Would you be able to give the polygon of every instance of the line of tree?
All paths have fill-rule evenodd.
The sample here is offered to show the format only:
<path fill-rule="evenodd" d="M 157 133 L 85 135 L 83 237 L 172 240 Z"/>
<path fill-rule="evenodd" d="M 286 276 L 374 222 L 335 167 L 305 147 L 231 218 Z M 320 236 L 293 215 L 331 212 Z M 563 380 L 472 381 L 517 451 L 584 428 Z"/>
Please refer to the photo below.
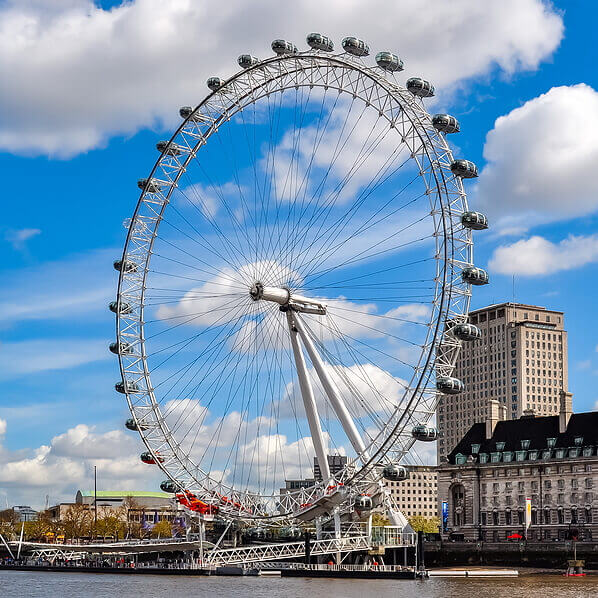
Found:
<path fill-rule="evenodd" d="M 20 523 L 18 514 L 10 508 L 0 512 L 0 534 L 11 539 L 18 539 L 23 526 L 25 541 L 63 541 L 67 543 L 74 540 L 99 538 L 124 539 L 129 538 L 134 539 L 150 537 L 171 537 L 174 530 L 170 521 L 162 519 L 148 529 L 143 527 L 141 522 L 132 520 L 131 514 L 143 510 L 133 497 L 129 496 L 124 499 L 122 506 L 116 508 L 104 506 L 98 507 L 96 521 L 93 505 L 75 503 L 68 507 L 60 520 L 53 519 L 49 510 L 39 512 L 36 520 Z"/>

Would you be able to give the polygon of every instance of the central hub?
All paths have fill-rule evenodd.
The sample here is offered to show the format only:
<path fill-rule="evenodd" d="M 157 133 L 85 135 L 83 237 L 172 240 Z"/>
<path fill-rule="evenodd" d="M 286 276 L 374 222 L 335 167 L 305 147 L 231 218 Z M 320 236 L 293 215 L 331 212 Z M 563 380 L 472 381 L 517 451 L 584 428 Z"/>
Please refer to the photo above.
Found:
<path fill-rule="evenodd" d="M 289 288 L 279 287 L 271 287 L 265 286 L 260 282 L 255 282 L 251 287 L 249 293 L 251 297 L 254 301 L 263 300 L 274 302 L 283 305 L 288 304 L 291 298 L 291 294 Z"/>
<path fill-rule="evenodd" d="M 249 295 L 254 301 L 263 300 L 273 302 L 299 312 L 321 315 L 326 315 L 326 306 L 322 302 L 304 297 L 300 295 L 291 294 L 291 291 L 285 287 L 272 287 L 264 286 L 260 281 L 253 283 L 249 291 Z"/>

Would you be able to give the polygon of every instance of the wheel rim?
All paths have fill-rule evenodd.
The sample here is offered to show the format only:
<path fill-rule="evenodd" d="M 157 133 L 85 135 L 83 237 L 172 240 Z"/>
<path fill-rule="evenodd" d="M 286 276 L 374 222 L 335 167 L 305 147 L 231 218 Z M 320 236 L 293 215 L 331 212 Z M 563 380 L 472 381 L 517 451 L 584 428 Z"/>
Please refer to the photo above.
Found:
<path fill-rule="evenodd" d="M 383 169 L 368 182 L 380 182 L 382 174 L 390 170 L 395 161 L 403 157 L 401 152 L 406 149 L 417 169 L 417 180 L 424 192 L 423 197 L 428 203 L 428 234 L 425 239 L 434 240 L 432 261 L 434 268 L 426 271 L 427 279 L 393 278 L 392 283 L 404 282 L 400 292 L 407 291 L 409 280 L 415 281 L 412 290 L 421 291 L 423 287 L 416 282 L 435 280 L 428 298 L 411 296 L 407 293 L 394 298 L 394 305 L 400 307 L 402 301 L 423 305 L 427 303 L 430 313 L 425 325 L 425 336 L 419 335 L 416 341 L 388 333 L 385 338 L 422 346 L 419 355 L 407 364 L 413 371 L 406 384 L 407 390 L 396 404 L 384 405 L 384 394 L 378 390 L 379 409 L 368 409 L 369 429 L 365 422 L 360 422 L 363 432 L 367 433 L 368 459 L 357 459 L 350 454 L 349 465 L 337 475 L 339 481 L 351 482 L 359 492 L 364 484 L 370 484 L 379 476 L 374 464 L 400 460 L 414 443 L 410 432 L 413 425 L 427 422 L 434 410 L 436 401 L 436 391 L 432 383 L 434 369 L 443 375 L 451 375 L 458 346 L 457 341 L 442 336 L 445 319 L 463 320 L 468 311 L 469 299 L 469 287 L 460 278 L 461 268 L 472 263 L 471 233 L 462 227 L 459 220 L 461 213 L 467 210 L 466 200 L 460 179 L 450 173 L 452 156 L 444 138 L 431 125 L 431 120 L 419 100 L 397 84 L 393 77 L 377 69 L 369 69 L 361 61 L 349 56 L 328 56 L 313 52 L 302 54 L 272 58 L 234 76 L 225 83 L 226 93 L 221 90 L 209 95 L 183 124 L 171 139 L 169 147 L 177 147 L 181 151 L 176 155 L 162 154 L 149 177 L 164 181 L 160 190 L 147 189 L 142 194 L 131 222 L 122 261 L 136 264 L 135 271 L 122 270 L 119 280 L 119 302 L 130 307 L 130 313 L 119 312 L 117 319 L 117 333 L 119 341 L 132 347 L 131 354 L 119 354 L 123 379 L 137 386 L 139 392 L 126 394 L 135 421 L 144 422 L 139 431 L 149 450 L 161 459 L 158 463 L 178 485 L 198 492 L 239 516 L 290 514 L 309 501 L 318 488 L 285 493 L 284 500 L 275 492 L 275 486 L 284 470 L 270 476 L 271 492 L 267 491 L 266 484 L 237 484 L 229 482 L 230 473 L 215 475 L 213 470 L 217 452 L 214 448 L 210 467 L 206 467 L 205 456 L 200 460 L 191 456 L 195 447 L 187 442 L 189 431 L 181 438 L 182 423 L 197 406 L 192 395 L 175 400 L 187 400 L 187 415 L 179 415 L 178 421 L 172 419 L 173 405 L 165 409 L 168 394 L 160 394 L 164 381 L 152 382 L 150 376 L 156 377 L 155 357 L 161 352 L 167 357 L 167 349 L 150 346 L 157 335 L 168 333 L 150 327 L 149 323 L 156 324 L 151 315 L 161 308 L 161 323 L 172 317 L 175 327 L 182 328 L 180 323 L 184 318 L 184 310 L 176 314 L 170 304 L 175 303 L 180 308 L 183 300 L 196 307 L 219 294 L 221 313 L 211 308 L 210 319 L 203 322 L 203 328 L 214 330 L 223 326 L 220 316 L 230 319 L 234 308 L 243 318 L 243 323 L 254 322 L 254 343 L 260 340 L 256 337 L 261 334 L 264 347 L 275 338 L 277 343 L 284 343 L 281 330 L 274 331 L 277 325 L 272 319 L 279 316 L 270 311 L 264 316 L 249 295 L 249 288 L 258 281 L 280 287 L 289 286 L 295 292 L 317 293 L 336 287 L 337 295 L 325 296 L 333 306 L 326 321 L 312 319 L 310 334 L 323 353 L 337 369 L 337 382 L 347 394 L 362 401 L 354 406 L 354 414 L 359 407 L 365 408 L 363 392 L 354 386 L 365 382 L 376 396 L 377 384 L 366 381 L 384 374 L 372 368 L 376 362 L 371 355 L 384 356 L 383 348 L 364 345 L 363 338 L 369 339 L 365 329 L 379 329 L 378 318 L 383 316 L 363 307 L 368 298 L 361 295 L 346 298 L 345 304 L 338 301 L 340 283 L 348 278 L 342 274 L 355 268 L 357 262 L 367 262 L 369 269 L 366 273 L 352 272 L 353 294 L 359 287 L 357 281 L 366 282 L 371 293 L 377 270 L 372 265 L 376 251 L 371 242 L 364 253 L 352 252 L 353 265 L 334 261 L 335 256 L 350 243 L 341 235 L 334 236 L 341 228 L 343 221 L 334 229 L 323 216 L 329 216 L 334 210 L 321 210 L 321 198 L 313 194 L 314 202 L 306 201 L 308 184 L 303 185 L 298 166 L 303 125 L 303 120 L 308 112 L 306 98 L 322 96 L 322 106 L 332 101 L 332 91 L 339 97 L 348 95 L 351 100 L 350 108 L 342 113 L 346 119 L 340 131 L 349 126 L 357 127 L 360 121 L 357 112 L 351 114 L 356 101 L 365 106 L 363 114 L 378 113 L 377 121 L 359 152 L 353 154 L 353 165 L 359 161 L 366 165 L 374 151 L 368 154 L 370 148 L 376 149 L 389 135 L 395 135 L 400 151 L 393 150 L 383 163 Z M 266 234 L 261 242 L 252 243 L 248 231 L 252 226 L 259 235 L 261 226 L 255 219 L 269 212 L 258 205 L 261 174 L 257 170 L 255 156 L 253 156 L 254 182 L 254 221 L 244 232 L 235 213 L 229 213 L 229 222 L 236 238 L 237 245 L 223 243 L 211 253 L 221 261 L 217 270 L 203 255 L 198 261 L 196 255 L 178 251 L 178 268 L 182 267 L 181 259 L 193 259 L 195 277 L 186 276 L 185 284 L 212 284 L 193 291 L 194 295 L 181 296 L 184 286 L 177 286 L 178 296 L 174 292 L 174 287 L 155 287 L 153 281 L 158 274 L 166 275 L 154 265 L 158 260 L 173 265 L 177 260 L 173 255 L 164 255 L 164 250 L 174 238 L 159 234 L 159 227 L 178 228 L 181 239 L 193 231 L 197 234 L 196 249 L 209 250 L 208 238 L 194 226 L 183 230 L 180 225 L 187 219 L 181 212 L 183 203 L 195 204 L 196 210 L 203 210 L 204 223 L 210 220 L 217 237 L 219 225 L 215 214 L 210 214 L 210 208 L 208 186 L 215 188 L 206 172 L 193 183 L 193 167 L 198 165 L 201 172 L 203 162 L 210 163 L 206 150 L 215 147 L 218 142 L 225 147 L 226 132 L 239 124 L 246 132 L 258 129 L 257 117 L 261 114 L 256 108 L 267 102 L 271 141 L 282 142 L 277 132 L 272 134 L 273 113 L 284 121 L 284 92 L 295 94 L 293 132 L 290 137 L 291 173 L 295 164 L 297 175 L 286 176 L 286 186 L 278 187 L 272 195 L 275 205 L 280 213 L 285 194 L 289 195 L 286 218 L 295 228 L 273 225 L 269 230 L 270 234 L 277 231 L 282 243 L 266 245 Z M 372 202 L 366 226 L 374 222 L 369 228 L 352 229 L 362 243 L 366 232 L 377 233 L 390 221 L 391 210 L 378 212 L 379 218 L 375 220 L 374 214 L 381 206 Z M 386 239 L 402 239 L 408 245 L 417 241 L 406 236 L 417 221 L 406 219 L 405 225 Z M 380 305 L 393 302 L 393 295 L 379 290 L 391 291 L 388 285 L 384 287 L 378 286 L 374 300 L 377 313 Z M 400 317 L 400 310 L 391 316 L 391 310 L 385 310 L 385 325 L 394 320 L 410 326 L 420 326 L 423 322 Z M 312 164 L 328 125 L 324 125 L 319 143 L 317 127 L 313 142 L 314 154 L 304 171 L 312 175 L 315 171 Z M 328 340 L 344 340 L 345 359 L 339 358 L 341 351 L 333 352 L 321 338 L 328 336 Z M 319 228 L 315 231 L 306 227 L 300 209 L 311 210 L 310 220 L 320 216 Z M 354 317 L 364 319 L 357 337 L 348 334 L 346 330 Z M 383 245 L 377 245 L 382 262 L 404 248 L 387 248 Z M 320 112 L 318 127 L 331 119 L 338 105 L 338 99 L 331 110 Z M 363 166 L 345 169 L 346 183 L 340 187 L 342 192 Z M 268 166 L 278 164 L 269 146 L 264 181 L 264 190 L 268 182 Z M 240 168 L 234 164 L 238 198 L 243 196 Z M 405 273 L 409 271 L 416 272 L 419 267 L 416 259 L 409 262 L 399 264 Z M 328 239 L 333 242 L 326 246 L 314 244 L 316 239 L 322 237 L 322 231 L 330 233 Z M 181 219 L 168 222 L 165 215 L 169 203 L 172 214 L 177 212 Z M 288 378 L 281 375 L 277 378 L 279 403 L 282 404 L 281 383 Z M 222 303 L 225 294 L 216 290 L 215 284 L 227 289 L 230 303 Z M 201 178 L 204 184 L 204 188 L 194 189 L 194 196 L 187 190 Z M 357 186 L 358 200 L 367 188 L 366 180 Z M 338 207 L 342 205 L 339 192 L 328 207 Z M 410 197 L 412 207 L 423 200 L 421 194 Z M 328 424 L 328 432 L 331 439 L 340 435 Z M 224 496 L 243 508 L 221 503 Z M 265 319 L 270 318 L 271 326 L 259 326 L 264 320 L 258 321 L 262 315 Z M 220 414 L 221 429 L 230 410 Z M 248 155 L 258 147 L 248 141 Z M 350 354 L 353 359 L 354 370 L 347 370 Z M 240 251 L 240 240 L 246 240 L 246 252 Z M 222 195 L 218 209 L 222 210 L 227 200 Z M 300 218 L 296 218 L 298 198 L 303 189 L 299 205 Z M 276 104 L 270 101 L 276 96 L 281 98 L 276 112 Z M 262 512 L 256 505 L 267 505 L 267 514 Z M 375 148 L 371 138 L 377 135 L 380 140 Z M 251 335 L 241 336 L 241 343 L 248 342 Z M 229 345 L 229 355 L 234 355 L 236 347 Z M 342 150 L 333 155 L 333 160 L 339 160 Z M 243 358 L 238 357 L 235 367 L 237 371 Z M 206 415 L 202 421 L 199 413 L 196 420 L 205 425 Z M 267 259 L 270 250 L 278 259 Z M 342 131 L 338 138 L 337 148 L 343 139 Z M 249 356 L 252 347 L 247 347 L 244 352 Z M 300 264 L 296 271 L 288 265 Z M 253 122 L 245 116 L 248 111 L 253 118 Z M 370 353 L 364 364 L 363 353 Z M 302 417 L 295 413 L 295 424 Z M 323 120 L 322 114 L 328 113 L 328 120 Z M 238 160 L 233 151 L 231 160 Z M 195 431 L 205 429 L 196 425 Z M 262 451 L 254 446 L 254 453 Z M 305 437 L 298 433 L 297 440 Z M 330 452 L 341 447 L 337 444 Z M 336 273 L 336 280 L 329 277 Z M 369 366 L 369 374 L 363 367 Z M 185 277 L 184 273 L 173 276 Z M 271 398 L 277 393 L 270 391 Z M 308 452 L 306 448 L 303 463 Z M 290 217 L 292 211 L 296 219 Z M 293 237 L 293 245 L 288 244 Z M 351 342 L 346 342 L 349 335 Z"/>

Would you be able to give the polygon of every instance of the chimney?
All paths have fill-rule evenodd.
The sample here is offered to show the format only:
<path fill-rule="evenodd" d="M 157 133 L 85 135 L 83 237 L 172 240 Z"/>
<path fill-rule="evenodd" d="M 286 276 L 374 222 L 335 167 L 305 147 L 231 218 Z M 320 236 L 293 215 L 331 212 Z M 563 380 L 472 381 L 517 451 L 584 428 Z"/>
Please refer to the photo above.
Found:
<path fill-rule="evenodd" d="M 507 419 L 507 410 L 506 405 L 502 404 L 500 406 L 500 420 L 502 421 L 506 421 Z"/>
<path fill-rule="evenodd" d="M 500 403 L 496 400 L 491 400 L 488 402 L 489 408 L 489 413 L 488 418 L 486 421 L 486 440 L 490 439 L 494 432 L 496 425 L 500 419 Z"/>
<path fill-rule="evenodd" d="M 559 425 L 559 433 L 563 434 L 566 430 L 572 413 L 572 393 L 561 389 L 560 394 L 560 402 Z"/>

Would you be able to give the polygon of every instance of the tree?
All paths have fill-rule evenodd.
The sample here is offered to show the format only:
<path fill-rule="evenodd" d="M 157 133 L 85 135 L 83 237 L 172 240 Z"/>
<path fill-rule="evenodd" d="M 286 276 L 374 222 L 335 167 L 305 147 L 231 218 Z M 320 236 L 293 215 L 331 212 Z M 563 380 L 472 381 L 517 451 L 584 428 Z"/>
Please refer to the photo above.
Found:
<path fill-rule="evenodd" d="M 80 504 L 74 504 L 69 506 L 64 515 L 61 524 L 66 539 L 76 539 L 82 537 L 91 535 L 93 523 L 93 516 L 88 505 Z"/>
<path fill-rule="evenodd" d="M 152 537 L 168 538 L 172 537 L 172 527 L 170 522 L 163 519 L 154 525 L 151 532 Z"/>
<path fill-rule="evenodd" d="M 141 537 L 141 522 L 133 520 L 133 515 L 140 512 L 140 505 L 130 494 L 124 498 L 121 508 L 120 516 L 125 523 L 125 535 L 129 538 L 137 538 Z"/>
<path fill-rule="evenodd" d="M 427 518 L 423 516 L 413 516 L 408 519 L 409 523 L 415 532 L 422 531 L 425 533 L 438 533 L 440 526 L 440 519 L 437 517 Z"/>
<path fill-rule="evenodd" d="M 388 526 L 389 524 L 389 519 L 385 517 L 382 513 L 376 512 L 375 511 L 372 515 L 372 526 Z"/>

